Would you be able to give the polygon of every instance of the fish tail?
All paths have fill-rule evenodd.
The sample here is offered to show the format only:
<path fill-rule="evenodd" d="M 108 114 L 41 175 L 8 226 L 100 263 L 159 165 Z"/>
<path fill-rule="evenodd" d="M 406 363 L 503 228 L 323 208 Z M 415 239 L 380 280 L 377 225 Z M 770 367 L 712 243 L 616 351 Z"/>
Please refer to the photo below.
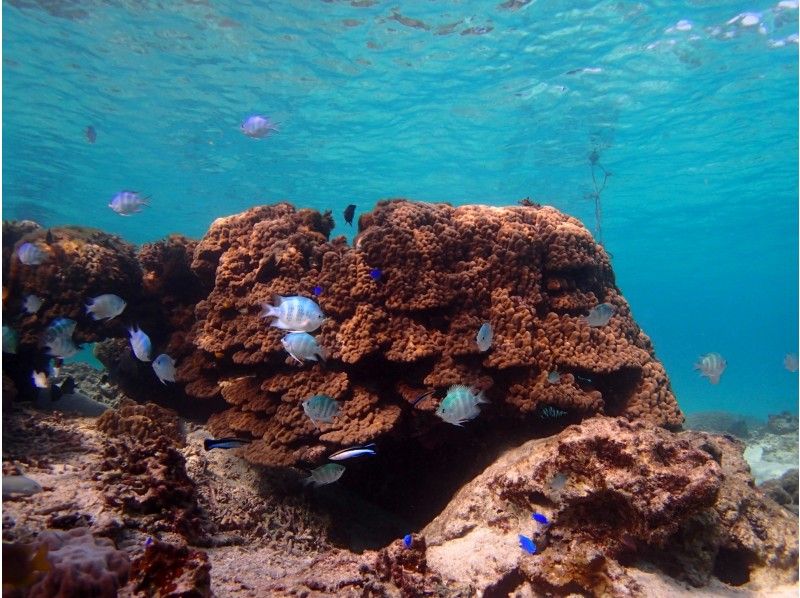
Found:
<path fill-rule="evenodd" d="M 377 450 L 377 446 L 374 442 L 362 446 L 362 448 L 367 449 L 369 449 L 375 451 Z"/>

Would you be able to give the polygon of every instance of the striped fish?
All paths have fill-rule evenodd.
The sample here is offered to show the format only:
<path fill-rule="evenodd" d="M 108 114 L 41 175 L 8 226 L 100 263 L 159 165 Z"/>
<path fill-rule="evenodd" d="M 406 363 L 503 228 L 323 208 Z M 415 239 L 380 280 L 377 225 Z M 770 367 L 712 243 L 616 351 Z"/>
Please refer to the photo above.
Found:
<path fill-rule="evenodd" d="M 76 322 L 68 318 L 58 318 L 52 322 L 44 332 L 43 344 L 49 348 L 49 354 L 59 358 L 65 358 L 70 357 L 77 353 L 79 349 L 74 343 L 72 337 L 74 331 L 76 327 Z"/>
<path fill-rule="evenodd" d="M 700 375 L 707 377 L 711 384 L 718 384 L 721 376 L 725 369 L 727 364 L 725 359 L 719 353 L 709 353 L 699 358 L 700 359 L 694 365 L 694 369 L 700 371 Z"/>
<path fill-rule="evenodd" d="M 436 415 L 446 422 L 451 424 L 461 426 L 465 422 L 475 418 L 479 415 L 480 411 L 478 407 L 479 404 L 488 403 L 484 396 L 482 391 L 477 391 L 470 387 L 462 385 L 453 385 L 448 390 L 447 394 L 439 405 L 436 411 Z"/>
<path fill-rule="evenodd" d="M 305 485 L 312 484 L 316 487 L 336 482 L 343 474 L 345 470 L 344 466 L 334 463 L 328 463 L 315 469 L 310 472 L 310 476 L 304 480 Z"/>
<path fill-rule="evenodd" d="M 293 296 L 289 297 L 275 296 L 273 300 L 274 306 L 267 303 L 262 304 L 262 311 L 259 315 L 263 318 L 276 317 L 270 325 L 278 328 L 296 332 L 311 332 L 320 327 L 324 320 L 324 316 L 319 306 L 312 299 L 300 296 Z"/>
<path fill-rule="evenodd" d="M 306 360 L 310 360 L 317 361 L 318 357 L 324 361 L 325 359 L 325 354 L 318 344 L 315 338 L 306 332 L 291 332 L 282 338 L 281 343 L 291 357 L 301 364 Z"/>
<path fill-rule="evenodd" d="M 314 425 L 318 428 L 318 422 L 330 423 L 334 417 L 338 415 L 340 407 L 338 402 L 326 395 L 316 395 L 302 402 L 302 406 L 305 413 L 311 420 Z"/>

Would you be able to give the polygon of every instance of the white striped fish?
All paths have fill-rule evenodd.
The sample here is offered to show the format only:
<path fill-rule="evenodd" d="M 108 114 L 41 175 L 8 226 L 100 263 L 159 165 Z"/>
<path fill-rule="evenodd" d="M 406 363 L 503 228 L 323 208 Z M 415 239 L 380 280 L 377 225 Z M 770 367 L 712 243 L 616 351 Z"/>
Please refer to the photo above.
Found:
<path fill-rule="evenodd" d="M 701 376 L 706 376 L 711 384 L 718 384 L 721 376 L 726 368 L 726 361 L 719 353 L 709 353 L 699 358 L 698 362 L 694 364 L 694 369 L 699 370 Z"/>
<path fill-rule="evenodd" d="M 320 327 L 324 320 L 324 316 L 319 306 L 312 299 L 300 296 L 293 296 L 289 297 L 275 296 L 273 300 L 274 306 L 267 303 L 262 304 L 262 311 L 259 315 L 264 318 L 275 317 L 270 325 L 281 329 L 299 332 L 311 332 Z"/>
<path fill-rule="evenodd" d="M 488 403 L 484 396 L 482 391 L 477 391 L 473 388 L 462 385 L 453 385 L 448 390 L 447 394 L 439 405 L 436 411 L 436 415 L 446 422 L 455 425 L 461 426 L 465 422 L 475 418 L 479 415 L 480 411 L 478 407 L 479 404 Z"/>
<path fill-rule="evenodd" d="M 314 337 L 306 332 L 291 332 L 282 338 L 281 342 L 283 346 L 292 358 L 302 364 L 307 360 L 317 361 L 318 357 L 324 361 L 325 357 L 324 351 L 320 347 Z"/>
<path fill-rule="evenodd" d="M 318 428 L 318 422 L 330 423 L 335 416 L 338 415 L 340 408 L 338 402 L 326 395 L 316 395 L 302 402 L 302 406 L 305 413 L 311 420 L 314 425 Z"/>

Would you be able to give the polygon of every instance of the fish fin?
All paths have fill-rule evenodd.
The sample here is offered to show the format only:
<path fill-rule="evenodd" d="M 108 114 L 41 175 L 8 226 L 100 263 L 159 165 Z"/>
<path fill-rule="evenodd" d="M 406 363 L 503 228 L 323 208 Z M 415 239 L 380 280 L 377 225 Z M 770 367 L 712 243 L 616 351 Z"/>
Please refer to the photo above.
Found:
<path fill-rule="evenodd" d="M 486 398 L 484 391 L 481 391 L 477 394 L 476 399 L 476 403 L 481 404 L 487 404 L 491 402 Z"/>
<path fill-rule="evenodd" d="M 289 353 L 290 357 L 292 358 L 300 364 L 302 365 L 304 364 L 303 360 L 300 359 L 290 352 Z"/>
<path fill-rule="evenodd" d="M 369 449 L 375 451 L 376 451 L 377 447 L 377 445 L 373 442 L 362 446 L 361 448 L 365 449 Z"/>
<path fill-rule="evenodd" d="M 73 394 L 75 390 L 76 385 L 73 377 L 69 376 L 60 386 L 61 394 Z"/>
<path fill-rule="evenodd" d="M 52 384 L 50 388 L 50 392 L 51 402 L 57 401 L 61 398 L 62 394 L 62 390 L 58 385 Z"/>

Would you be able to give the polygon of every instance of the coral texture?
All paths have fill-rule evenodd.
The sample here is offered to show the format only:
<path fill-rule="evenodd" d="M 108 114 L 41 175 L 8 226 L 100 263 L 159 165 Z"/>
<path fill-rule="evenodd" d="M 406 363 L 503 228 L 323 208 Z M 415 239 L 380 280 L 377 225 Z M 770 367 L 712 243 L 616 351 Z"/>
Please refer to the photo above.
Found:
<path fill-rule="evenodd" d="M 112 541 L 105 538 L 96 538 L 85 528 L 78 528 L 66 532 L 56 531 L 44 531 L 37 540 L 48 545 L 48 559 L 52 567 L 43 578 L 33 585 L 27 595 L 31 598 L 45 598 L 83 596 L 93 596 L 99 598 L 113 598 L 128 579 L 129 561 L 125 552 L 116 550 Z"/>
<path fill-rule="evenodd" d="M 673 575 L 700 587 L 713 576 L 726 583 L 761 588 L 797 579 L 797 521 L 751 485 L 739 443 L 705 433 L 673 433 L 642 423 L 631 423 L 621 418 L 593 417 L 548 439 L 531 441 L 508 452 L 458 492 L 444 511 L 422 531 L 427 541 L 427 568 L 451 581 L 473 580 L 476 591 L 509 593 L 527 583 L 555 594 L 582 592 L 594 595 L 642 595 L 643 589 L 625 565 L 641 560 L 652 563 Z M 530 536 L 538 546 L 535 555 L 519 549 L 518 534 Z M 545 513 L 550 525 L 541 525 L 530 518 L 533 512 Z"/>
<path fill-rule="evenodd" d="M 381 202 L 373 212 L 362 215 L 354 248 L 341 239 L 326 240 L 332 225 L 328 216 L 283 204 L 259 207 L 214 222 L 205 238 L 196 246 L 192 269 L 203 284 L 214 288 L 196 307 L 196 323 L 189 336 L 200 350 L 179 365 L 178 374 L 188 393 L 200 398 L 222 395 L 232 408 L 209 422 L 215 434 L 250 434 L 255 440 L 244 453 L 254 464 L 285 465 L 318 460 L 328 449 L 401 433 L 405 426 L 432 428 L 434 400 L 415 410 L 403 389 L 444 392 L 450 384 L 470 384 L 485 390 L 491 403 L 483 417 L 495 422 L 523 418 L 551 405 L 577 418 L 599 412 L 674 427 L 683 421 L 663 367 L 656 360 L 649 340 L 633 321 L 628 306 L 615 286 L 608 256 L 579 221 L 548 207 L 453 207 L 396 200 Z M 275 295 L 306 295 L 317 285 L 323 289 L 318 301 L 327 319 L 316 336 L 329 355 L 328 366 L 292 363 L 280 343 L 284 333 L 259 317 L 261 306 Z M 303 413 L 300 403 L 314 393 L 325 393 L 342 402 L 342 415 L 317 430 Z M 616 313 L 605 327 L 589 327 L 580 317 L 603 301 L 614 305 Z M 479 352 L 474 338 L 483 320 L 494 328 L 494 345 L 485 355 Z M 556 369 L 562 374 L 557 384 L 548 383 L 547 374 Z M 369 274 L 379 268 L 377 279 Z"/>
<path fill-rule="evenodd" d="M 143 554 L 133 561 L 130 572 L 132 596 L 142 595 L 157 598 L 205 598 L 211 595 L 211 580 L 210 571 L 211 567 L 205 552 L 192 549 L 186 546 L 178 546 L 154 540 L 145 550 Z"/>

